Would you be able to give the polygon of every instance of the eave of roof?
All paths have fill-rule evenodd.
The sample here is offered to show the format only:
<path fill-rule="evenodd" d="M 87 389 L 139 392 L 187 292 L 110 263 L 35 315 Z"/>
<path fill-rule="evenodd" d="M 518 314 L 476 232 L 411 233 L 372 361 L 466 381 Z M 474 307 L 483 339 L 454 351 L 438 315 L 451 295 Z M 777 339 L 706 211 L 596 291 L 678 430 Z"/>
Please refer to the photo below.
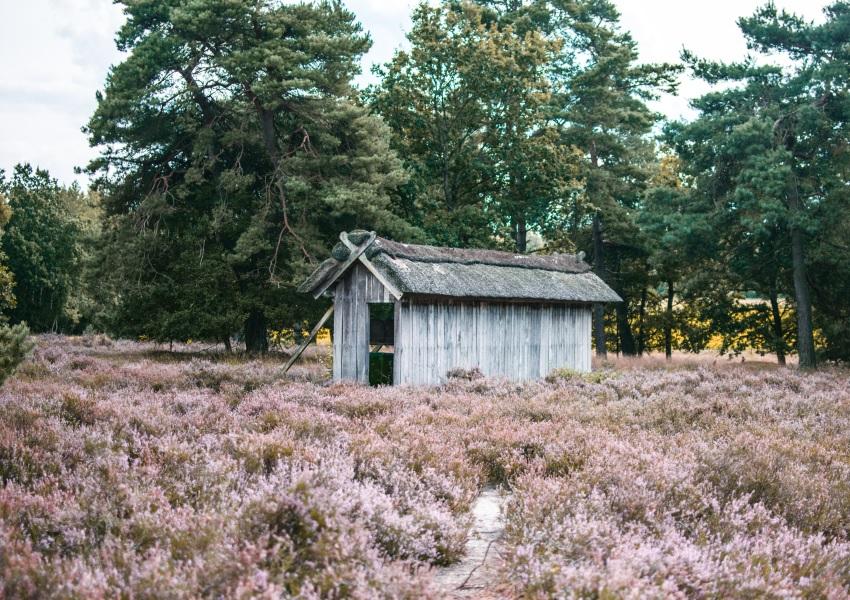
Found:
<path fill-rule="evenodd" d="M 379 255 L 373 258 L 373 264 L 386 274 L 405 295 L 409 294 L 464 298 L 511 300 L 531 300 L 586 303 L 609 302 L 620 302 L 621 298 L 595 274 L 591 272 L 576 273 L 520 267 L 480 264 L 421 262 Z"/>

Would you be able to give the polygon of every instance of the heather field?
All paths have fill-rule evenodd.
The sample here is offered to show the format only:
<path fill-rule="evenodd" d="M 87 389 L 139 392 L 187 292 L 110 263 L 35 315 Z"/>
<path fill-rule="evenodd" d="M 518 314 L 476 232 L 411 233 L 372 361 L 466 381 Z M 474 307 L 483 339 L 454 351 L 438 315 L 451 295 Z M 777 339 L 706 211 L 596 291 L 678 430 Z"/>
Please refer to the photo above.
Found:
<path fill-rule="evenodd" d="M 370 388 L 325 383 L 326 357 L 315 351 L 284 380 L 279 358 L 251 361 L 180 347 L 173 354 L 149 345 L 98 338 L 41 337 L 35 354 L 0 391 L 0 597 L 112 598 L 277 597 L 320 598 L 444 598 L 435 576 L 441 567 L 460 561 L 472 521 L 470 508 L 482 489 L 499 485 L 507 497 L 499 566 L 482 596 L 517 598 L 727 598 L 731 597 L 846 598 L 850 585 L 850 372 L 833 367 L 809 374 L 762 365 L 682 361 L 670 366 L 657 361 L 606 364 L 585 377 L 567 373 L 544 382 L 523 384 L 461 376 L 440 388 Z"/>

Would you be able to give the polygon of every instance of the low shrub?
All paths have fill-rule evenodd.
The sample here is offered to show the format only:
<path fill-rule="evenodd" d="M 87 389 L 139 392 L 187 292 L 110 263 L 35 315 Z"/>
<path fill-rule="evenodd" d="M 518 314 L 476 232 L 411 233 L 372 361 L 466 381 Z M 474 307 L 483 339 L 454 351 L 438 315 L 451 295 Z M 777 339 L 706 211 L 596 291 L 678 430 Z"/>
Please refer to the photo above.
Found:
<path fill-rule="evenodd" d="M 29 339 L 29 329 L 23 324 L 9 326 L 4 324 L 0 324 L 0 386 L 12 375 L 21 363 L 25 360 L 32 350 L 34 346 L 33 342 Z"/>
<path fill-rule="evenodd" d="M 558 373 L 548 381 L 520 383 L 463 375 L 435 388 L 373 388 L 345 383 L 315 385 L 304 377 L 281 379 L 279 362 L 204 355 L 188 347 L 171 354 L 134 342 L 91 343 L 85 339 L 48 336 L 0 392 L 0 597 L 163 597 L 426 598 L 446 595 L 432 585 L 433 570 L 462 558 L 472 518 L 470 508 L 484 485 L 496 483 L 511 492 L 497 573 L 503 595 L 523 598 L 620 597 L 848 597 L 850 585 L 850 374 L 837 368 L 804 374 L 792 369 L 750 369 L 739 364 L 637 367 L 610 365 L 600 374 Z"/>

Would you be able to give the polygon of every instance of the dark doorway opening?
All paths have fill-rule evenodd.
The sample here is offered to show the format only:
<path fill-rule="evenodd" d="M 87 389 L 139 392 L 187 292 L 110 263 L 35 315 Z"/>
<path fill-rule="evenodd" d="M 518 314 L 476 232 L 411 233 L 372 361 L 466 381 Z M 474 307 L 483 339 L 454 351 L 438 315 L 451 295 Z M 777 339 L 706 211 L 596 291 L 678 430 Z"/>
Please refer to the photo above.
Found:
<path fill-rule="evenodd" d="M 391 385 L 393 381 L 394 343 L 394 303 L 369 303 L 369 381 L 370 385 Z"/>

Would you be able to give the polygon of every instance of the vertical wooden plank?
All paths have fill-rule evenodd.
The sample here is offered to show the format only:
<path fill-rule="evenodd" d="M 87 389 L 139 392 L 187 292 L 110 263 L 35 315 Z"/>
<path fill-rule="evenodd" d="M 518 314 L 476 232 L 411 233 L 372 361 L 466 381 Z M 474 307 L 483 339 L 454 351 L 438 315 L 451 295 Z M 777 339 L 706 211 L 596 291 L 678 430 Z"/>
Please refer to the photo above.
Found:
<path fill-rule="evenodd" d="M 570 368 L 577 371 L 581 369 L 578 361 L 578 357 L 576 351 L 575 340 L 577 337 L 577 333 L 576 328 L 578 324 L 576 317 L 576 312 L 573 306 L 567 306 L 568 318 L 569 325 L 567 338 L 568 346 L 568 353 L 570 364 Z"/>
<path fill-rule="evenodd" d="M 564 313 L 563 326 L 564 360 L 567 367 L 573 370 L 576 369 L 571 351 L 571 341 L 573 325 L 571 317 L 571 311 L 569 306 L 564 306 L 563 309 Z"/>
<path fill-rule="evenodd" d="M 539 377 L 539 370 L 540 340 L 541 332 L 540 328 L 541 322 L 541 305 L 536 304 L 529 306 L 529 324 L 527 336 L 529 351 L 526 367 L 526 379 L 535 379 Z"/>
<path fill-rule="evenodd" d="M 572 357 L 575 365 L 573 368 L 577 371 L 583 371 L 583 359 L 580 346 L 578 342 L 580 333 L 582 328 L 581 315 L 578 309 L 575 305 L 570 305 L 571 319 L 572 324 L 570 340 Z"/>
<path fill-rule="evenodd" d="M 485 375 L 489 376 L 493 374 L 492 363 L 492 358 L 490 350 L 490 340 L 489 336 L 490 328 L 490 322 L 492 318 L 492 306 L 490 303 L 482 302 L 478 319 L 479 335 L 479 343 L 481 358 L 480 357 L 482 371 Z"/>
<path fill-rule="evenodd" d="M 582 320 L 581 337 L 579 341 L 584 355 L 584 370 L 589 372 L 591 364 L 590 349 L 591 323 L 591 308 L 582 306 L 581 308 Z"/>
<path fill-rule="evenodd" d="M 486 311 L 486 304 L 483 302 L 477 302 L 474 317 L 476 321 L 476 343 L 478 359 L 478 364 L 483 374 L 487 375 L 489 372 L 486 357 L 486 350 L 485 346 L 486 332 L 483 322 Z"/>
<path fill-rule="evenodd" d="M 551 318 L 552 322 L 550 350 L 550 369 L 556 369 L 564 366 L 560 348 L 561 341 L 564 335 L 562 315 L 561 311 L 562 307 L 556 304 L 551 306 Z"/>
<path fill-rule="evenodd" d="M 432 350 L 432 362 L 433 368 L 432 375 L 434 383 L 441 383 L 445 375 L 440 371 L 441 363 L 443 358 L 441 345 L 442 345 L 442 304 L 432 304 L 433 310 L 433 327 L 432 331 L 433 337 L 433 342 L 431 346 Z"/>
<path fill-rule="evenodd" d="M 356 321 L 356 348 L 357 366 L 356 377 L 357 381 L 368 384 L 369 380 L 368 366 L 369 358 L 369 313 L 367 299 L 367 290 L 369 281 L 361 266 L 357 265 L 358 269 L 355 273 L 356 289 L 355 287 L 356 311 L 355 315 Z"/>
<path fill-rule="evenodd" d="M 534 305 L 530 304 L 523 304 L 522 309 L 523 317 L 520 323 L 520 330 L 525 347 L 522 357 L 522 379 L 530 379 L 534 376 L 531 372 L 531 365 L 534 361 L 537 355 L 534 351 L 534 345 L 536 341 Z"/>
<path fill-rule="evenodd" d="M 340 285 L 342 288 L 342 295 L 344 299 L 344 308 L 341 312 L 342 317 L 341 342 L 340 379 L 351 380 L 356 379 L 356 367 L 354 351 L 355 347 L 354 330 L 355 308 L 356 301 L 352 292 L 352 278 L 349 274 L 340 279 Z"/>
<path fill-rule="evenodd" d="M 413 351 L 410 358 L 410 382 L 413 384 L 420 384 L 422 372 L 422 355 L 421 340 L 424 333 L 422 327 L 423 325 L 421 317 L 421 305 L 413 301 L 410 306 L 411 318 L 410 344 Z"/>
<path fill-rule="evenodd" d="M 522 358 L 517 353 L 516 309 L 518 308 L 516 305 L 502 304 L 505 317 L 505 323 L 504 325 L 507 335 L 499 339 L 501 348 L 502 366 L 501 374 L 512 379 L 517 379 L 517 375 L 521 366 L 521 362 Z"/>
<path fill-rule="evenodd" d="M 480 303 L 477 302 L 468 306 L 466 312 L 472 328 L 472 338 L 469 342 L 470 353 L 472 357 L 470 367 L 475 366 L 480 364 L 480 358 L 478 340 L 479 332 L 477 315 L 479 311 Z"/>
<path fill-rule="evenodd" d="M 403 349 L 402 341 L 400 311 L 401 301 L 394 301 L 394 307 L 393 330 L 393 385 L 399 385 L 401 382 L 401 369 Z"/>
<path fill-rule="evenodd" d="M 411 365 L 411 382 L 417 384 L 421 383 L 423 357 L 422 356 L 422 337 L 425 333 L 422 328 L 423 325 L 421 317 L 421 305 L 414 303 L 411 307 L 414 324 L 411 333 L 412 345 L 415 349 L 415 351 Z"/>
<path fill-rule="evenodd" d="M 546 367 L 547 373 L 559 367 L 556 346 L 560 333 L 558 330 L 559 324 L 557 317 L 557 305 L 550 305 L 548 308 L 548 315 L 549 325 L 547 353 L 547 365 Z"/>
<path fill-rule="evenodd" d="M 523 360 L 520 335 L 518 324 L 521 314 L 522 305 L 517 305 L 505 304 L 506 318 L 508 322 L 508 329 L 510 333 L 510 342 L 504 355 L 504 372 L 509 378 L 516 379 L 521 378 Z"/>
<path fill-rule="evenodd" d="M 490 372 L 494 375 L 500 374 L 500 354 L 499 349 L 495 341 L 495 334 L 503 329 L 503 316 L 500 304 L 491 303 L 489 306 L 487 324 L 487 345 L 489 356 Z"/>
<path fill-rule="evenodd" d="M 421 370 L 419 370 L 420 377 L 419 382 L 423 384 L 429 384 L 433 383 L 432 353 L 431 349 L 433 332 L 433 304 L 428 304 L 420 305 L 420 316 L 422 324 L 421 336 L 419 341 Z"/>
<path fill-rule="evenodd" d="M 520 322 L 521 326 L 521 332 L 525 347 L 523 354 L 523 379 L 527 379 L 531 378 L 530 369 L 531 360 L 534 355 L 532 333 L 534 321 L 533 312 L 534 314 L 533 305 L 528 304 L 524 304 L 522 312 L 523 316 Z"/>
<path fill-rule="evenodd" d="M 451 334 L 452 319 L 456 306 L 454 303 L 445 303 L 443 306 L 443 331 L 442 335 L 443 341 L 443 356 L 441 368 L 441 377 L 445 382 L 448 370 L 453 368 L 454 358 L 454 352 L 456 348 L 456 341 L 453 340 Z"/>
<path fill-rule="evenodd" d="M 543 304 L 540 307 L 540 326 L 539 335 L 540 345 L 538 355 L 538 360 L 537 369 L 538 377 L 544 377 L 546 373 L 545 373 L 547 358 L 548 332 L 547 323 L 547 305 Z"/>
<path fill-rule="evenodd" d="M 431 338 L 429 346 L 430 353 L 429 360 L 431 367 L 431 380 L 429 383 L 436 384 L 441 382 L 441 374 L 439 370 L 440 358 L 441 350 L 440 346 L 441 342 L 440 336 L 441 316 L 441 305 L 433 303 L 429 305 L 430 333 Z"/>
<path fill-rule="evenodd" d="M 458 340 L 458 347 L 456 353 L 456 360 L 463 368 L 468 369 L 475 365 L 473 346 L 470 342 L 474 338 L 475 332 L 475 324 L 469 319 L 470 307 L 467 303 L 462 303 L 458 305 L 455 317 L 453 337 Z"/>
<path fill-rule="evenodd" d="M 423 354 L 425 362 L 424 371 L 425 375 L 425 383 L 430 384 L 436 383 L 436 367 L 434 363 L 434 335 L 435 307 L 433 303 L 429 303 L 426 308 L 425 315 L 426 319 L 425 336 L 425 344 L 423 344 Z"/>
<path fill-rule="evenodd" d="M 344 300 L 344 305 L 341 314 L 340 347 L 341 345 L 340 368 L 339 379 L 351 379 L 352 376 L 350 367 L 352 346 L 350 329 L 351 325 L 351 321 L 352 301 L 349 287 L 350 281 L 349 277 L 342 277 L 339 284 Z"/>
<path fill-rule="evenodd" d="M 562 351 L 561 361 L 564 367 L 574 369 L 574 366 L 571 360 L 570 353 L 570 346 L 569 342 L 571 334 L 570 312 L 568 306 L 562 306 L 560 307 L 561 317 L 561 322 L 560 326 L 561 330 L 561 341 Z"/>
<path fill-rule="evenodd" d="M 456 348 L 454 352 L 454 362 L 458 368 L 470 369 L 475 363 L 470 339 L 474 336 L 474 324 L 469 318 L 470 304 L 461 302 L 456 305 L 453 318 L 451 334 L 453 339 L 457 342 Z"/>
<path fill-rule="evenodd" d="M 447 370 L 465 367 L 459 363 L 461 344 L 461 340 L 457 337 L 456 325 L 462 306 L 460 303 L 452 302 L 447 305 L 445 328 L 445 333 L 447 353 L 446 366 Z"/>
<path fill-rule="evenodd" d="M 503 361 L 504 349 L 504 343 L 506 340 L 506 317 L 504 304 L 491 304 L 491 308 L 495 309 L 494 319 L 489 322 L 488 338 L 491 355 L 494 374 L 501 375 L 504 373 L 504 365 Z"/>
<path fill-rule="evenodd" d="M 342 314 L 345 306 L 345 301 L 340 291 L 341 281 L 335 284 L 334 297 L 334 304 L 335 308 L 334 315 L 334 324 L 332 336 L 333 370 L 333 380 L 338 382 L 341 378 L 342 337 L 343 322 L 344 318 Z"/>
<path fill-rule="evenodd" d="M 583 311 L 577 306 L 572 306 L 574 325 L 574 333 L 572 341 L 573 343 L 576 366 L 576 370 L 581 371 L 585 371 L 584 356 L 580 342 L 580 337 L 583 332 Z"/>
<path fill-rule="evenodd" d="M 357 339 L 356 332 L 357 302 L 353 277 L 349 276 L 345 279 L 346 285 L 346 292 L 348 299 L 344 328 L 345 342 L 342 348 L 345 354 L 343 357 L 343 369 L 342 378 L 349 380 L 357 380 Z"/>
<path fill-rule="evenodd" d="M 409 301 L 403 308 L 403 314 L 407 313 L 403 329 L 405 330 L 406 360 L 405 358 L 406 372 L 405 379 L 406 383 L 414 383 L 415 371 L 416 366 L 415 359 L 417 350 L 414 339 L 416 332 L 416 328 L 415 317 L 412 304 Z"/>
<path fill-rule="evenodd" d="M 438 355 L 438 370 L 439 378 L 441 382 L 445 381 L 450 362 L 451 356 L 449 356 L 450 343 L 447 334 L 447 329 L 450 316 L 451 304 L 447 303 L 440 303 L 438 331 L 440 339 L 438 346 L 439 350 Z"/>
<path fill-rule="evenodd" d="M 360 366 L 362 359 L 362 353 L 359 346 L 359 333 L 360 323 L 357 321 L 360 313 L 360 298 L 358 292 L 358 285 L 359 281 L 356 275 L 356 269 L 357 265 L 355 265 L 350 274 L 349 282 L 351 295 L 351 314 L 349 332 L 350 330 L 350 363 L 351 373 L 350 380 L 359 381 Z"/>
<path fill-rule="evenodd" d="M 576 364 L 573 340 L 575 336 L 575 317 L 573 308 L 570 306 L 565 306 L 566 325 L 567 323 L 565 339 L 567 359 L 570 369 L 577 370 L 578 365 Z"/>
<path fill-rule="evenodd" d="M 402 347 L 400 379 L 400 384 L 411 384 L 412 360 L 414 349 L 411 342 L 411 332 L 414 326 L 412 320 L 409 300 L 403 300 L 400 304 L 400 325 L 402 340 Z"/>
<path fill-rule="evenodd" d="M 503 323 L 502 328 L 504 332 L 501 337 L 493 337 L 500 348 L 500 374 L 511 378 L 515 378 L 515 372 L 522 358 L 516 355 L 516 347 L 515 312 L 510 304 L 501 304 L 501 310 L 503 317 Z"/>

